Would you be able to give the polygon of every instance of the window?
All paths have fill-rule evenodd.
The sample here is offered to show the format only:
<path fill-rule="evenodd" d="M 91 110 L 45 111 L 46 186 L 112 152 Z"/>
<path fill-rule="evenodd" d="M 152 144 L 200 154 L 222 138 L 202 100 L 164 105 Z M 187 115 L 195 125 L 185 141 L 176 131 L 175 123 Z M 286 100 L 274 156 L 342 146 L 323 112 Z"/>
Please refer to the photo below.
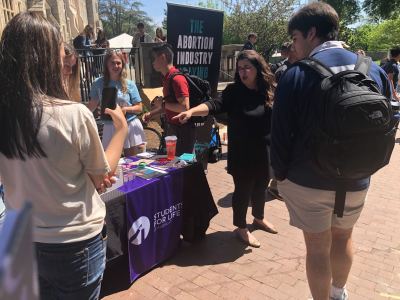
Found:
<path fill-rule="evenodd" d="M 6 24 L 7 24 L 18 11 L 15 10 L 13 5 L 12 4 L 12 0 L 2 0 L 3 8 L 4 19 Z"/>

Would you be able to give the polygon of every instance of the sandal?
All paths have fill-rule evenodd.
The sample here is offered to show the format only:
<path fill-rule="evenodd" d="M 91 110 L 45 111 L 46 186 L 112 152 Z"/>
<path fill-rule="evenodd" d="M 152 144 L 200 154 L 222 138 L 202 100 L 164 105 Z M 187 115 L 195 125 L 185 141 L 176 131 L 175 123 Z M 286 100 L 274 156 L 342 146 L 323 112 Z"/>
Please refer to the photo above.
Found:
<path fill-rule="evenodd" d="M 247 245 L 255 248 L 259 248 L 261 245 L 261 244 L 250 232 L 251 237 L 248 239 L 244 238 L 240 232 L 240 229 L 238 228 L 234 231 L 238 239 L 242 242 Z"/>
<path fill-rule="evenodd" d="M 273 228 L 270 227 L 266 225 L 262 225 L 256 221 L 254 220 L 252 224 L 253 228 L 255 229 L 259 229 L 267 232 L 272 234 L 276 234 L 279 232 Z"/>

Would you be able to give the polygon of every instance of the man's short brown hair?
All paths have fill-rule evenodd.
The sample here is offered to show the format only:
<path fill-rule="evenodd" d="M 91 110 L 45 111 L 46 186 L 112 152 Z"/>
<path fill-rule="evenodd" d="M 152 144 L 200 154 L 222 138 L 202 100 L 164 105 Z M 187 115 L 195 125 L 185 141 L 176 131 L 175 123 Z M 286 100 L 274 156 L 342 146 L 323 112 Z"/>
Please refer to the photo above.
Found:
<path fill-rule="evenodd" d="M 336 40 L 338 35 L 339 27 L 339 18 L 337 13 L 333 7 L 326 3 L 322 2 L 314 2 L 303 7 L 294 14 L 291 18 L 288 25 L 288 32 L 291 36 L 294 30 L 298 30 L 306 37 L 310 29 L 314 27 L 316 30 L 316 36 L 325 41 Z"/>
<path fill-rule="evenodd" d="M 172 64 L 173 63 L 174 53 L 170 44 L 166 43 L 160 43 L 152 48 L 152 51 L 154 55 L 158 56 L 162 54 L 164 54 L 166 58 L 168 64 Z"/>

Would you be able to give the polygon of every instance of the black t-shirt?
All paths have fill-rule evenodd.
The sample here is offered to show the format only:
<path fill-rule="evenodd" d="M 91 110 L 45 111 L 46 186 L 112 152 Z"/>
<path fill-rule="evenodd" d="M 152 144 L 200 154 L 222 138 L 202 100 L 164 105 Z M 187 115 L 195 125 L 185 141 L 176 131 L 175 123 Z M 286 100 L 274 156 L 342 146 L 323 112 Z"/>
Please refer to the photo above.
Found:
<path fill-rule="evenodd" d="M 249 41 L 248 41 L 243 45 L 242 50 L 242 51 L 245 50 L 255 50 L 255 48 L 253 44 Z"/>
<path fill-rule="evenodd" d="M 215 114 L 225 112 L 228 114 L 228 171 L 230 174 L 248 172 L 252 174 L 259 174 L 263 176 L 268 176 L 268 153 L 267 146 L 269 142 L 269 135 L 271 127 L 271 115 L 272 109 L 265 104 L 266 99 L 265 94 L 249 89 L 241 83 L 235 83 L 227 86 L 227 88 L 223 91 L 221 99 L 214 99 L 205 103 L 208 107 L 211 114 Z"/>

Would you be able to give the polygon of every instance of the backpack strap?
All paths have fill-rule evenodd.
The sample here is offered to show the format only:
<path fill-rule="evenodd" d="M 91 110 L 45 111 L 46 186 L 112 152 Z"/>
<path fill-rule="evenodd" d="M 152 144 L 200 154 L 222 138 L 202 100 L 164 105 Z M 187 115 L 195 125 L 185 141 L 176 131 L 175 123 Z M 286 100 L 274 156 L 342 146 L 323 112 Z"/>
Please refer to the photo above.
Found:
<path fill-rule="evenodd" d="M 362 55 L 357 54 L 357 59 L 356 64 L 354 70 L 358 71 L 363 74 L 366 75 L 369 73 L 371 67 L 371 63 L 372 61 L 371 57 L 367 57 Z"/>
<path fill-rule="evenodd" d="M 303 59 L 295 63 L 295 65 L 300 65 L 305 66 L 312 69 L 313 70 L 317 73 L 318 73 L 321 78 L 325 78 L 334 75 L 334 74 L 330 68 L 325 65 L 320 61 L 314 58 L 310 57 Z"/>
<path fill-rule="evenodd" d="M 345 188 L 343 186 L 339 185 L 338 185 L 335 192 L 334 212 L 334 214 L 336 214 L 338 218 L 342 218 L 345 206 L 346 192 Z"/>
<path fill-rule="evenodd" d="M 182 74 L 186 79 L 188 83 L 189 85 L 189 83 L 196 89 L 198 93 L 202 95 L 203 97 L 207 96 L 205 94 L 198 86 L 190 77 L 191 76 L 186 76 L 183 72 Z"/>
<path fill-rule="evenodd" d="M 170 95 L 168 95 L 163 99 L 170 97 L 176 98 L 173 92 L 173 88 L 172 83 L 174 77 L 178 75 L 182 75 L 186 80 L 189 86 L 189 93 L 190 91 L 190 86 L 191 86 L 196 89 L 198 93 L 205 97 L 207 96 L 193 81 L 190 77 L 191 76 L 187 76 L 186 74 L 179 71 L 179 72 L 172 73 L 168 79 L 169 81 L 169 89 Z M 171 95 L 172 94 L 174 95 Z M 189 96 L 190 98 L 190 95 Z"/>
<path fill-rule="evenodd" d="M 184 74 L 180 72 L 175 72 L 168 77 L 169 93 L 167 96 L 163 97 L 163 101 L 164 100 L 171 97 L 176 100 L 175 94 L 173 90 L 173 86 L 172 81 L 173 83 L 173 78 L 178 75 L 180 75 L 184 76 Z"/>

